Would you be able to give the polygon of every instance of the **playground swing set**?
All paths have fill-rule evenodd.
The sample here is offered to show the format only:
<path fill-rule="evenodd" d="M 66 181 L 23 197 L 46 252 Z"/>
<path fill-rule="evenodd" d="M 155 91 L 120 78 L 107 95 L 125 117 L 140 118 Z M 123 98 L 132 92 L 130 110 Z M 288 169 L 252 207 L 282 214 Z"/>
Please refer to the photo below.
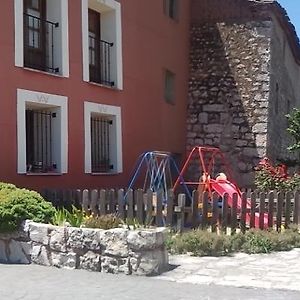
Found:
<path fill-rule="evenodd" d="M 198 207 L 202 208 L 203 193 L 208 191 L 209 199 L 212 199 L 212 193 L 215 192 L 222 198 L 226 192 L 228 196 L 228 205 L 232 207 L 234 194 L 237 194 L 237 207 L 241 209 L 242 205 L 241 191 L 233 180 L 232 173 L 223 153 L 219 148 L 195 146 L 190 152 L 180 172 L 175 161 L 171 154 L 167 152 L 153 151 L 143 153 L 138 159 L 129 183 L 128 189 L 123 200 L 126 202 L 128 190 L 136 187 L 136 184 L 143 182 L 143 191 L 151 190 L 155 194 L 162 193 L 163 204 L 167 204 L 168 192 L 171 188 L 176 193 L 182 192 L 186 194 L 188 200 L 192 201 L 192 190 L 196 190 L 199 192 Z M 199 181 L 187 181 L 184 179 L 190 165 L 197 166 L 196 171 L 199 176 Z M 259 227 L 259 214 L 255 213 L 255 227 Z M 268 214 L 264 214 L 264 227 L 267 227 L 268 221 Z M 250 214 L 246 213 L 246 222 L 250 224 Z M 246 205 L 247 210 L 251 207 L 251 203 L 248 199 Z M 173 185 L 173 175 L 178 177 Z M 155 205 L 155 199 L 153 204 Z"/>

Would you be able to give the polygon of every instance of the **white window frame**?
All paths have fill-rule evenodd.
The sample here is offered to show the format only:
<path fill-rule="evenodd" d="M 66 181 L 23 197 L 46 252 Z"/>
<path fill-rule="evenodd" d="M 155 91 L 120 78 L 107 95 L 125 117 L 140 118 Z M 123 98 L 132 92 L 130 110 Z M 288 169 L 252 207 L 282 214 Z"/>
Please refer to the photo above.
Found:
<path fill-rule="evenodd" d="M 60 40 L 61 48 L 61 64 L 60 66 L 61 70 L 59 74 L 46 72 L 37 70 L 37 71 L 49 74 L 58 76 L 69 77 L 69 45 L 68 22 L 69 24 L 68 17 L 68 0 L 60 0 L 61 5 L 60 9 L 61 13 L 61 20 L 60 24 L 61 30 L 61 36 Z M 23 0 L 14 0 L 15 27 L 15 66 L 24 68 L 24 40 L 23 36 L 24 32 L 23 25 L 24 24 L 23 19 L 24 19 L 23 14 Z"/>
<path fill-rule="evenodd" d="M 37 104 L 41 105 L 45 107 L 60 107 L 60 162 L 57 172 L 59 174 L 67 173 L 68 169 L 68 119 L 67 108 L 68 98 L 64 96 L 44 93 L 42 92 L 33 91 L 21 89 L 17 89 L 17 174 L 27 174 L 26 155 L 26 105 L 30 103 L 33 104 Z M 47 175 L 47 173 L 35 173 L 38 175 Z"/>
<path fill-rule="evenodd" d="M 92 173 L 91 147 L 91 121 L 92 113 L 97 113 L 97 114 L 113 118 L 115 122 L 115 138 L 112 142 L 111 148 L 115 151 L 113 154 L 114 164 L 113 162 L 114 167 L 112 171 L 108 173 L 99 173 L 102 175 L 106 175 L 120 173 L 123 171 L 122 154 L 122 140 L 121 109 L 120 107 L 86 101 L 84 103 L 84 118 L 85 140 L 85 173 L 90 174 Z"/>
<path fill-rule="evenodd" d="M 123 90 L 123 74 L 122 51 L 122 35 L 121 12 L 121 4 L 114 0 L 92 0 L 95 2 L 95 6 L 103 7 L 104 6 L 108 9 L 113 10 L 115 14 L 115 26 L 110 26 L 115 30 L 113 34 L 115 38 L 114 41 L 109 41 L 114 43 L 114 47 L 116 47 L 116 52 L 114 60 L 114 67 L 116 70 L 116 75 L 114 79 L 116 89 Z M 88 16 L 89 0 L 81 0 L 82 8 L 82 44 L 83 66 L 83 80 L 86 82 L 90 82 L 89 69 L 89 48 L 88 25 Z"/>

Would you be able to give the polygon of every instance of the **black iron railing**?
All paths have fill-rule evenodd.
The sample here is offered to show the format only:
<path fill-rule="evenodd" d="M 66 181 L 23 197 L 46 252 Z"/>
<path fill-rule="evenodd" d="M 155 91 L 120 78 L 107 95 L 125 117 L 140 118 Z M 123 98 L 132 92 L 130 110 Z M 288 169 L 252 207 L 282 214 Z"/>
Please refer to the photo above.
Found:
<path fill-rule="evenodd" d="M 52 120 L 57 114 L 48 111 L 32 110 L 26 110 L 26 146 L 27 172 L 31 172 L 35 173 L 40 172 L 44 173 L 49 172 L 55 172 L 57 167 L 55 162 L 53 162 L 53 150 L 52 127 Z"/>
<path fill-rule="evenodd" d="M 112 120 L 106 118 L 101 116 L 96 116 L 91 118 L 91 148 L 92 170 L 93 173 L 106 173 L 110 171 L 113 167 L 110 162 L 110 129 L 112 124 Z"/>
<path fill-rule="evenodd" d="M 114 86 L 114 82 L 111 77 L 111 50 L 114 44 L 94 37 L 89 34 L 89 65 L 90 81 L 110 86 Z"/>
<path fill-rule="evenodd" d="M 24 13 L 24 66 L 48 72 L 59 73 L 59 68 L 55 60 L 55 54 L 54 56 L 55 48 L 59 45 L 55 45 L 54 38 L 55 32 L 59 26 L 59 23 L 54 23 L 26 13 Z"/>

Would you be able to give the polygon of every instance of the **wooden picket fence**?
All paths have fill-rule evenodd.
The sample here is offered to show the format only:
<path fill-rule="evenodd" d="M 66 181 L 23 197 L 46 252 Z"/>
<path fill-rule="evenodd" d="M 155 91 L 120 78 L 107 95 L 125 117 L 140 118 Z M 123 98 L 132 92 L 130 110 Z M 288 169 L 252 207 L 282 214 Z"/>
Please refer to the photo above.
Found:
<path fill-rule="evenodd" d="M 238 205 L 238 194 L 233 195 L 231 207 L 228 204 L 228 195 L 226 194 L 222 197 L 215 193 L 211 196 L 206 192 L 201 195 L 201 204 L 199 205 L 199 195 L 197 191 L 193 192 L 192 199 L 188 199 L 185 194 L 180 194 L 175 196 L 172 190 L 169 191 L 167 199 L 163 201 L 163 197 L 161 193 L 145 192 L 141 189 L 124 191 L 123 189 L 117 190 L 112 189 L 86 190 L 44 190 L 41 194 L 49 201 L 58 207 L 75 205 L 82 208 L 85 212 L 97 215 L 116 214 L 121 218 L 125 220 L 131 220 L 136 219 L 139 224 L 162 226 L 169 226 L 181 231 L 187 227 L 208 229 L 214 232 L 221 232 L 233 234 L 238 231 L 245 232 L 247 229 L 255 227 L 255 218 L 258 218 L 258 222 L 259 228 L 264 229 L 267 227 L 276 230 L 281 230 L 282 227 L 286 227 L 293 223 L 300 225 L 300 192 L 289 193 L 275 192 L 264 193 L 256 191 L 241 194 L 242 199 L 240 207 Z M 264 218 L 267 214 L 267 225 Z"/>

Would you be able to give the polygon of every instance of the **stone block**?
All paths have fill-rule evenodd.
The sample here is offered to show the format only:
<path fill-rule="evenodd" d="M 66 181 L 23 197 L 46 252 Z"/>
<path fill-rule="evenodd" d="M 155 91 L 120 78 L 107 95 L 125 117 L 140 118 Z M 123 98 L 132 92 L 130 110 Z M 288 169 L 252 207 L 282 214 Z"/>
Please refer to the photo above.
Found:
<path fill-rule="evenodd" d="M 264 147 L 257 147 L 257 152 L 259 157 L 263 157 L 267 155 L 266 150 L 266 148 Z"/>
<path fill-rule="evenodd" d="M 203 111 L 206 112 L 223 112 L 225 111 L 224 106 L 223 104 L 206 104 L 208 105 L 203 105 Z"/>
<path fill-rule="evenodd" d="M 60 227 L 56 226 L 51 229 L 53 229 L 50 233 L 50 243 L 49 241 L 50 249 L 57 251 L 64 252 L 68 251 L 67 250 L 66 246 L 67 238 L 67 228 L 65 227 Z"/>
<path fill-rule="evenodd" d="M 210 133 L 222 133 L 224 129 L 224 126 L 220 124 L 207 124 L 209 125 L 204 125 L 203 128 L 205 132 Z"/>
<path fill-rule="evenodd" d="M 244 140 L 237 140 L 236 142 L 236 146 L 241 147 L 243 147 L 248 145 L 248 142 Z"/>
<path fill-rule="evenodd" d="M 51 261 L 53 266 L 66 268 L 71 269 L 75 269 L 76 267 L 77 257 L 75 253 L 70 252 L 66 253 L 56 252 L 52 251 L 54 252 L 51 252 Z"/>
<path fill-rule="evenodd" d="M 192 129 L 193 131 L 196 135 L 196 136 L 203 131 L 202 126 L 202 125 L 197 124 L 195 125 L 194 125 Z"/>
<path fill-rule="evenodd" d="M 243 172 L 247 171 L 247 164 L 246 164 L 243 162 L 239 162 L 238 165 L 239 170 Z"/>
<path fill-rule="evenodd" d="M 164 229 L 157 229 L 153 230 L 149 229 L 150 230 L 137 230 L 131 231 L 128 233 L 127 240 L 129 248 L 135 250 L 144 250 L 149 249 L 147 250 L 159 248 L 163 246 L 165 240 L 166 230 Z"/>
<path fill-rule="evenodd" d="M 205 113 L 199 113 L 198 118 L 199 123 L 202 124 L 207 124 L 208 122 L 208 114 L 204 112 Z"/>
<path fill-rule="evenodd" d="M 267 131 L 267 123 L 258 123 L 254 125 L 252 129 L 253 133 L 266 133 Z"/>
<path fill-rule="evenodd" d="M 101 268 L 101 256 L 91 251 L 88 251 L 86 254 L 80 257 L 79 268 L 82 269 L 99 272 Z"/>
<path fill-rule="evenodd" d="M 196 139 L 195 140 L 195 145 L 203 145 L 204 143 L 203 139 L 198 138 Z"/>
<path fill-rule="evenodd" d="M 153 250 L 155 251 L 151 251 L 136 253 L 132 254 L 132 257 L 130 259 L 130 264 L 132 272 L 132 274 L 139 275 L 146 275 L 150 276 L 153 275 L 157 275 L 161 273 L 168 268 L 168 255 L 167 251 L 163 250 Z"/>
<path fill-rule="evenodd" d="M 31 241 L 45 245 L 47 245 L 49 244 L 49 240 L 48 231 L 49 225 L 45 224 L 31 222 L 30 224 L 29 222 L 29 236 L 31 240 Z"/>
<path fill-rule="evenodd" d="M 13 232 L 5 233 L 0 233 L 0 239 L 5 240 L 15 239 L 16 240 L 20 239 L 24 240 L 28 239 L 28 233 L 23 231 L 22 228 L 21 229 Z"/>
<path fill-rule="evenodd" d="M 50 254 L 46 247 L 43 245 L 34 243 L 32 247 L 31 259 L 32 263 L 40 265 L 49 266 L 51 265 L 50 258 Z"/>
<path fill-rule="evenodd" d="M 6 263 L 8 262 L 7 251 L 7 241 L 1 240 L 0 241 L 0 262 L 2 263 Z"/>
<path fill-rule="evenodd" d="M 30 262 L 31 248 L 31 243 L 29 242 L 21 242 L 13 240 L 10 240 L 8 246 L 8 262 L 10 263 L 23 264 L 29 264 Z"/>
<path fill-rule="evenodd" d="M 257 147 L 266 147 L 267 143 L 267 135 L 265 134 L 257 134 L 255 138 L 255 142 Z"/>
<path fill-rule="evenodd" d="M 253 185 L 254 180 L 255 176 L 253 172 L 248 172 L 250 173 L 240 174 L 240 181 L 242 185 L 243 183 L 243 186 L 249 186 Z"/>
<path fill-rule="evenodd" d="M 114 257 L 104 256 L 102 257 L 101 258 L 101 272 L 108 273 L 118 274 L 119 273 L 131 274 L 131 270 L 128 256 L 127 258 Z"/>
<path fill-rule="evenodd" d="M 232 125 L 231 127 L 231 131 L 237 133 L 240 131 L 240 127 L 236 125 Z"/>
<path fill-rule="evenodd" d="M 256 148 L 252 148 L 246 147 L 248 148 L 244 148 L 243 151 L 243 155 L 250 157 L 258 157 L 258 153 Z"/>
<path fill-rule="evenodd" d="M 254 115 L 259 116 L 267 116 L 268 114 L 268 109 L 266 108 L 256 108 L 254 111 Z"/>
<path fill-rule="evenodd" d="M 105 255 L 109 255 L 123 257 L 127 257 L 129 252 L 128 248 L 127 239 L 128 231 L 127 229 L 119 228 L 114 228 L 116 229 L 105 230 L 98 233 L 102 249 L 103 249 L 102 253 Z"/>
<path fill-rule="evenodd" d="M 193 132 L 188 132 L 186 136 L 188 138 L 195 138 L 197 135 L 197 133 Z"/>
<path fill-rule="evenodd" d="M 96 251 L 100 251 L 101 249 L 100 238 L 100 234 L 103 230 L 99 229 L 79 228 L 69 227 L 68 230 L 68 236 L 67 245 L 68 249 L 73 249 L 74 252 L 82 251 L 82 250 L 86 251 L 91 250 Z"/>

